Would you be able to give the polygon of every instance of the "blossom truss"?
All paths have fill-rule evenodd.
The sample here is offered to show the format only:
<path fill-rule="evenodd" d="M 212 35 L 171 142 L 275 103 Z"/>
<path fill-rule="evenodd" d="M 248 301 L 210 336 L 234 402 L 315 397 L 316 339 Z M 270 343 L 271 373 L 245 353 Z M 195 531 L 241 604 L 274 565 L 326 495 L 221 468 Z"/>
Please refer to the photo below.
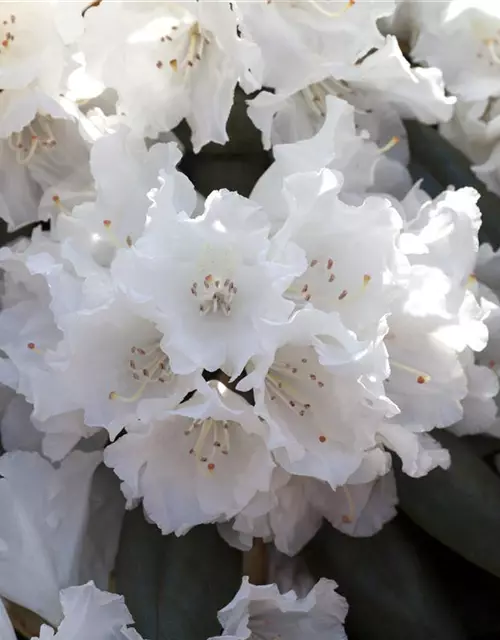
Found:
<path fill-rule="evenodd" d="M 231 602 L 219 612 L 219 619 L 223 627 L 223 634 L 208 640 L 222 640 L 227 637 L 236 640 L 250 640 L 248 639 L 269 640 L 283 637 L 289 640 L 299 640 L 305 636 L 319 640 L 327 639 L 343 640 L 347 638 L 343 625 L 347 610 L 347 604 L 344 598 L 335 592 L 337 585 L 333 580 L 321 579 L 304 598 L 298 598 L 294 590 L 281 595 L 276 584 L 256 586 L 249 583 L 248 578 L 244 578 L 241 587 Z"/>
<path fill-rule="evenodd" d="M 105 591 L 100 591 L 91 581 L 84 585 L 76 587 L 70 587 L 60 592 L 60 605 L 64 616 L 56 629 L 44 624 L 41 628 L 39 636 L 32 640 L 86 640 L 90 637 L 96 640 L 143 640 L 137 631 L 132 627 L 133 621 L 122 597 Z M 5 609 L 0 602 L 0 628 L 3 640 L 15 640 L 15 635 Z"/>
<path fill-rule="evenodd" d="M 193 145 L 196 151 L 212 140 L 223 145 L 227 140 L 226 123 L 232 103 L 235 86 L 239 82 L 244 89 L 251 92 L 260 86 L 262 69 L 260 52 L 257 46 L 246 37 L 239 27 L 237 17 L 229 2 L 211 2 L 204 0 L 194 3 L 181 0 L 180 2 L 124 2 L 102 3 L 85 14 L 85 32 L 81 42 L 89 74 L 117 90 L 121 109 L 125 112 L 128 124 L 141 134 L 153 137 L 162 131 L 170 131 L 185 117 L 193 132 Z"/>

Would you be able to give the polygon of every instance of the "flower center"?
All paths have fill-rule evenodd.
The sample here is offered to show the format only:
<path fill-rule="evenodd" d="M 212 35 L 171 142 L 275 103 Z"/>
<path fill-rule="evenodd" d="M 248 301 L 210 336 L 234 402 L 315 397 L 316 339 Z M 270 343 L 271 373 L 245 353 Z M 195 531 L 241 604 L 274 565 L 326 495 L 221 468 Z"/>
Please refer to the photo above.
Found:
<path fill-rule="evenodd" d="M 57 143 L 53 132 L 50 126 L 52 118 L 48 115 L 46 116 L 38 115 L 37 118 L 23 128 L 21 132 L 14 133 L 8 138 L 7 143 L 10 149 L 15 152 L 15 156 L 18 163 L 22 165 L 28 164 L 37 151 L 49 151 L 55 147 Z"/>
<path fill-rule="evenodd" d="M 3 54 L 11 48 L 12 44 L 15 40 L 15 36 L 14 32 L 16 21 L 16 14 L 9 14 L 11 15 L 2 20 L 2 26 L 0 29 L 0 33 L 1 41 L 0 54 Z"/>
<path fill-rule="evenodd" d="M 194 281 L 191 287 L 191 292 L 193 296 L 199 299 L 199 310 L 201 315 L 205 315 L 209 313 L 217 313 L 221 312 L 226 316 L 230 315 L 232 307 L 232 301 L 237 293 L 237 289 L 231 279 L 227 278 L 223 281 L 219 278 L 215 278 L 211 273 L 205 276 L 201 285 Z"/>
<path fill-rule="evenodd" d="M 201 59 L 205 48 L 210 42 L 208 35 L 202 30 L 198 22 L 188 24 L 179 22 L 179 24 L 172 26 L 170 32 L 160 38 L 160 43 L 170 44 L 175 46 L 174 57 L 168 57 L 168 66 L 172 71 L 176 72 L 180 71 L 186 73 Z M 160 58 L 156 63 L 156 66 L 159 70 L 165 68 L 165 64 Z M 169 49 L 168 53 L 172 53 Z"/>
<path fill-rule="evenodd" d="M 130 403 L 134 402 L 140 399 L 149 385 L 156 383 L 167 383 L 173 379 L 174 375 L 171 370 L 169 358 L 161 349 L 159 342 L 158 342 L 148 349 L 136 346 L 131 347 L 131 357 L 128 362 L 128 368 L 134 381 L 138 381 L 139 385 L 135 393 L 129 396 L 120 395 L 116 391 L 112 391 L 109 395 L 109 400 L 119 400 L 123 402 Z"/>
<path fill-rule="evenodd" d="M 216 457 L 219 453 L 224 455 L 228 455 L 230 450 L 230 427 L 233 423 L 229 421 L 221 420 L 216 420 L 212 418 L 207 418 L 193 421 L 189 428 L 184 431 L 185 436 L 194 435 L 195 439 L 193 446 L 189 450 L 189 454 L 194 456 L 202 463 L 206 464 L 209 471 L 213 472 L 216 467 Z"/>
<path fill-rule="evenodd" d="M 273 363 L 268 372 L 266 378 L 266 385 L 269 392 L 271 401 L 275 401 L 280 400 L 284 402 L 298 415 L 302 418 L 311 408 L 311 403 L 302 401 L 307 393 L 307 385 L 312 384 L 319 389 L 323 389 L 325 385 L 319 378 L 315 368 L 307 357 L 303 357 L 299 360 L 294 358 L 287 361 L 277 360 Z"/>
<path fill-rule="evenodd" d="M 313 299 L 318 302 L 322 299 L 328 303 L 336 300 L 340 302 L 347 298 L 351 301 L 357 300 L 365 291 L 372 278 L 369 274 L 364 274 L 361 283 L 352 290 L 339 285 L 335 269 L 335 261 L 330 257 L 326 258 L 314 258 L 309 262 L 309 266 L 305 274 L 296 280 L 288 289 L 286 293 L 287 298 L 299 304 L 308 303 Z"/>

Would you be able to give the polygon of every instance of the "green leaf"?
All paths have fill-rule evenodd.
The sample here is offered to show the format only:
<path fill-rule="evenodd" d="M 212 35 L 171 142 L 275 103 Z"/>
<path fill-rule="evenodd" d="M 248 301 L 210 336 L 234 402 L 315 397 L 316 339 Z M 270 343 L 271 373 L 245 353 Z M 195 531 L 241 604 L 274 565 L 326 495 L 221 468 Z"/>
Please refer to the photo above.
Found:
<path fill-rule="evenodd" d="M 433 436 L 450 451 L 452 463 L 448 470 L 436 469 L 424 478 L 414 479 L 401 472 L 396 466 L 396 474 L 400 506 L 411 519 L 431 535 L 458 553 L 471 562 L 495 575 L 500 577 L 500 477 L 461 440 L 445 430 L 433 431 Z"/>
<path fill-rule="evenodd" d="M 423 562 L 421 551 L 416 549 L 407 530 L 402 524 L 400 517 L 389 523 L 377 534 L 368 538 L 352 538 L 326 524 L 306 549 L 306 560 L 317 578 L 324 576 L 339 582 L 339 590 L 347 598 L 349 609 L 346 624 L 349 640 L 466 640 L 461 624 L 450 607 L 431 568 Z"/>
<path fill-rule="evenodd" d="M 203 147 L 202 152 L 208 154 L 241 155 L 247 155 L 257 153 L 263 151 L 262 140 L 262 134 L 255 126 L 247 114 L 247 100 L 254 96 L 246 95 L 241 88 L 237 87 L 234 94 L 234 99 L 226 126 L 226 130 L 229 140 L 223 145 L 211 142 Z M 184 119 L 174 130 L 174 132 L 181 142 L 187 152 L 192 152 L 191 135 L 191 131 L 189 126 Z"/>
<path fill-rule="evenodd" d="M 422 188 L 433 198 L 437 197 L 446 188 L 440 184 L 430 172 L 418 162 L 411 160 L 408 169 L 413 180 L 413 181 L 422 180 Z"/>
<path fill-rule="evenodd" d="M 233 598 L 241 583 L 242 554 L 230 547 L 220 538 L 215 525 L 198 526 L 184 536 L 162 536 L 160 530 L 154 525 L 145 522 L 141 507 L 126 514 L 116 566 L 116 590 L 125 596 L 126 602 L 135 621 L 138 632 L 147 640 L 206 640 L 209 636 L 220 634 L 220 626 L 217 620 L 217 612 Z"/>
<path fill-rule="evenodd" d="M 464 442 L 475 455 L 482 458 L 486 458 L 495 454 L 500 453 L 500 439 L 486 434 L 477 434 L 475 435 L 465 436 L 461 438 L 461 442 Z"/>
<path fill-rule="evenodd" d="M 271 161 L 269 155 L 265 152 L 243 155 L 227 155 L 206 153 L 203 151 L 198 154 L 186 154 L 179 165 L 180 170 L 192 181 L 196 188 L 202 195 L 207 196 L 214 190 L 225 188 L 236 192 L 248 198 L 257 181 L 270 165 Z"/>
<path fill-rule="evenodd" d="M 500 245 L 500 199 L 494 194 L 488 191 L 484 183 L 477 178 L 471 170 L 470 163 L 466 156 L 442 137 L 436 129 L 415 121 L 406 121 L 405 126 L 407 131 L 411 157 L 413 161 L 422 166 L 432 177 L 436 181 L 446 187 L 452 185 L 458 188 L 468 186 L 474 187 L 481 195 L 479 203 L 483 216 L 483 221 L 480 233 L 480 240 L 489 242 L 497 249 Z"/>

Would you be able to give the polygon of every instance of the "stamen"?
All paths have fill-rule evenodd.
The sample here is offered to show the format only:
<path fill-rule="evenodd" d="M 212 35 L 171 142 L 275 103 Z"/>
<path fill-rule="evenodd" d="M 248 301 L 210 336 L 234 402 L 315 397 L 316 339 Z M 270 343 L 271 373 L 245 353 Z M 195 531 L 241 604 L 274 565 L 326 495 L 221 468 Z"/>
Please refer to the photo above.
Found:
<path fill-rule="evenodd" d="M 203 290 L 199 287 L 197 282 L 193 282 L 190 290 L 192 295 L 196 297 L 201 296 L 202 300 L 199 305 L 199 311 L 201 315 L 205 315 L 211 312 L 216 313 L 220 311 L 226 316 L 230 315 L 232 307 L 231 305 L 235 295 L 237 294 L 237 289 L 230 278 L 226 278 L 223 283 L 221 278 L 214 278 L 212 274 L 207 274 L 203 280 Z"/>
<path fill-rule="evenodd" d="M 102 0 L 93 0 L 93 2 L 92 2 L 83 9 L 82 14 L 81 12 L 82 17 L 85 17 L 86 12 L 92 8 L 97 7 L 101 4 Z"/>
<path fill-rule="evenodd" d="M 58 194 L 54 194 L 56 195 L 52 196 L 52 200 L 57 209 L 62 212 L 68 214 L 70 213 L 68 209 L 62 204 L 60 197 Z"/>
<path fill-rule="evenodd" d="M 301 90 L 307 104 L 317 116 L 322 117 L 326 117 L 326 104 L 325 99 L 326 95 L 322 87 L 316 84 L 313 84 Z"/>
<path fill-rule="evenodd" d="M 400 138 L 397 136 L 393 136 L 385 146 L 379 148 L 379 153 L 382 154 L 386 153 L 396 146 L 400 141 Z"/>
<path fill-rule="evenodd" d="M 416 380 L 418 384 L 425 384 L 431 380 L 431 376 L 428 374 L 412 367 L 396 361 L 391 359 L 390 361 L 391 365 L 404 371 L 406 371 L 416 376 Z"/>
<path fill-rule="evenodd" d="M 144 349 L 134 346 L 130 349 L 132 354 L 137 354 L 143 358 L 148 358 L 153 356 L 152 361 L 143 363 L 139 367 L 135 360 L 131 359 L 127 362 L 132 374 L 132 378 L 136 381 L 140 381 L 142 373 L 143 379 L 136 392 L 129 396 L 119 394 L 113 390 L 109 395 L 109 400 L 117 400 L 127 403 L 133 403 L 140 399 L 149 385 L 157 382 L 164 383 L 172 379 L 173 375 L 169 365 L 169 358 L 161 349 L 159 343 L 155 343 L 152 348 L 147 351 Z"/>
<path fill-rule="evenodd" d="M 319 442 L 321 443 L 325 443 L 327 439 L 326 436 L 322 435 L 321 434 L 318 438 Z"/>
<path fill-rule="evenodd" d="M 39 355 L 43 355 L 43 350 L 39 349 L 34 342 L 30 342 L 27 344 L 27 348 L 31 351 L 38 354 Z"/>
<path fill-rule="evenodd" d="M 309 0 L 314 7 L 321 13 L 326 16 L 336 18 L 340 17 L 347 11 L 355 4 L 355 0 L 348 0 L 347 4 L 338 12 L 330 12 L 326 10 L 315 0 Z"/>
<path fill-rule="evenodd" d="M 497 54 L 495 48 L 496 41 L 492 38 L 491 38 L 484 40 L 484 43 L 487 47 L 489 53 L 494 63 L 499 64 L 500 64 L 500 58 Z"/>
<path fill-rule="evenodd" d="M 31 139 L 30 146 L 27 156 L 23 157 L 22 149 L 18 149 L 16 156 L 17 162 L 22 165 L 28 164 L 33 157 L 36 151 L 39 142 L 38 137 L 32 135 Z"/>
<path fill-rule="evenodd" d="M 230 450 L 229 433 L 229 427 L 227 421 L 216 420 L 212 418 L 205 418 L 207 419 L 194 420 L 190 427 L 183 432 L 187 437 L 196 429 L 201 429 L 194 444 L 189 451 L 189 455 L 194 455 L 202 463 L 208 462 L 207 467 L 209 471 L 215 470 L 215 464 L 214 459 L 218 452 L 228 456 Z M 206 450 L 205 446 L 208 438 L 212 431 L 213 438 L 211 450 Z M 224 440 L 223 448 L 219 439 L 218 439 L 219 429 L 222 429 Z"/>
<path fill-rule="evenodd" d="M 112 245 L 119 249 L 124 247 L 124 244 L 129 247 L 133 246 L 132 245 L 132 239 L 130 235 L 125 238 L 125 243 L 119 239 L 112 229 L 112 220 L 108 219 L 104 219 L 102 222 L 104 227 L 105 227 L 106 233 L 107 238 Z"/>
<path fill-rule="evenodd" d="M 271 392 L 270 398 L 273 402 L 277 398 L 286 403 L 289 407 L 293 409 L 295 413 L 301 417 L 304 417 L 306 413 L 312 406 L 308 403 L 302 403 L 295 397 L 292 386 L 287 383 L 283 375 L 279 375 L 283 370 L 278 363 L 275 363 L 267 374 L 266 381 Z M 297 373 L 297 368 L 293 368 L 289 369 L 293 374 Z"/>
<path fill-rule="evenodd" d="M 353 500 L 348 488 L 347 485 L 343 485 L 343 489 L 347 500 L 349 513 L 342 516 L 342 522 L 348 524 L 353 522 L 355 518 L 355 508 Z"/>

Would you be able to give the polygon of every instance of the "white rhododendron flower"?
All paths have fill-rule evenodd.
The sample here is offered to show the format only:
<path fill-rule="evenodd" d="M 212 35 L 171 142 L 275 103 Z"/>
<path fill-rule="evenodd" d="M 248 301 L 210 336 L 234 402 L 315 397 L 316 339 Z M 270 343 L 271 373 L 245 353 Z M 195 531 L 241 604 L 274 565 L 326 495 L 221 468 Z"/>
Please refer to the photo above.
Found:
<path fill-rule="evenodd" d="M 360 484 L 348 483 L 334 491 L 325 483 L 312 478 L 292 476 L 277 470 L 273 479 L 272 490 L 269 494 L 258 494 L 231 522 L 218 525 L 221 534 L 231 545 L 247 551 L 252 547 L 254 537 L 260 537 L 267 541 L 273 541 L 278 551 L 291 556 L 297 554 L 316 534 L 325 518 L 336 529 L 353 536 L 368 537 L 379 531 L 386 522 L 394 517 L 397 500 L 396 484 L 391 472 L 367 483 L 365 472 L 357 473 L 351 478 Z M 390 457 L 379 449 L 369 455 L 365 466 L 367 471 L 378 456 L 385 458 L 385 469 L 389 469 Z"/>
<path fill-rule="evenodd" d="M 219 383 L 209 385 L 160 421 L 144 424 L 138 421 L 127 428 L 127 434 L 105 450 L 105 461 L 123 481 L 122 489 L 128 501 L 142 497 L 146 514 L 166 533 L 173 531 L 182 533 L 194 525 L 219 519 L 228 519 L 240 511 L 258 491 L 266 492 L 270 485 L 272 471 L 275 465 L 266 446 L 273 436 L 265 423 L 260 421 L 246 401 Z"/>
<path fill-rule="evenodd" d="M 342 183 L 341 196 L 349 203 L 359 201 L 367 191 L 399 194 L 406 194 L 411 186 L 411 180 L 405 167 L 385 155 L 377 145 L 359 128 L 354 119 L 355 111 L 349 104 L 333 96 L 326 96 L 326 116 L 318 132 L 314 130 L 306 138 L 292 144 L 282 143 L 273 146 L 275 161 L 259 180 L 252 191 L 251 197 L 273 213 L 273 217 L 280 218 L 286 217 L 283 186 L 283 179 L 296 173 L 315 171 L 326 168 L 342 173 Z"/>
<path fill-rule="evenodd" d="M 32 640 L 86 640 L 91 637 L 95 640 L 143 640 L 137 631 L 132 627 L 133 621 L 122 596 L 117 595 L 97 589 L 91 581 L 86 584 L 78 587 L 74 586 L 61 591 L 60 598 L 61 605 L 64 616 L 56 631 L 47 625 L 42 625 L 39 637 Z"/>
<path fill-rule="evenodd" d="M 236 11 L 241 14 L 242 30 L 254 40 L 262 53 L 264 65 L 263 84 L 277 91 L 294 91 L 307 86 L 309 77 L 323 73 L 328 69 L 331 73 L 354 64 L 371 50 L 383 43 L 383 37 L 377 27 L 377 19 L 391 13 L 395 5 L 393 0 L 374 1 L 370 0 L 348 0 L 344 3 L 327 0 L 308 0 L 299 3 L 285 0 L 265 3 L 249 2 L 236 2 Z"/>
<path fill-rule="evenodd" d="M 162 131 L 170 131 L 185 117 L 193 130 L 193 146 L 197 150 L 211 141 L 223 144 L 228 140 L 225 128 L 232 102 L 234 89 L 239 81 L 248 92 L 259 88 L 261 71 L 260 53 L 256 45 L 241 35 L 235 13 L 227 1 L 211 2 L 204 0 L 194 3 L 181 0 L 180 2 L 121 2 L 104 3 L 86 13 L 83 46 L 90 74 L 117 90 L 121 108 L 125 112 L 128 124 L 138 133 L 153 136 Z"/>
<path fill-rule="evenodd" d="M 14 133 L 13 142 L 16 146 L 23 129 L 35 119 L 37 114 L 55 116 L 60 115 L 64 112 L 54 99 L 59 95 L 68 58 L 67 46 L 75 37 L 79 30 L 81 2 L 74 2 L 72 7 L 63 7 L 64 2 L 25 3 L 13 2 L 3 2 L 0 8 L 1 37 L 0 50 L 2 65 L 0 76 L 0 84 L 2 91 L 0 98 L 0 111 L 2 115 L 2 124 L 0 128 L 0 138 L 6 139 Z M 32 135 L 37 135 L 33 129 Z"/>
<path fill-rule="evenodd" d="M 343 625 L 348 608 L 345 599 L 335 592 L 337 585 L 333 580 L 321 579 L 304 598 L 298 598 L 293 590 L 282 595 L 275 584 L 256 586 L 249 583 L 248 578 L 244 578 L 240 589 L 231 602 L 219 612 L 219 619 L 224 629 L 223 635 L 211 638 L 208 640 L 222 640 L 227 637 L 242 640 L 257 638 L 264 640 L 272 640 L 277 637 L 289 640 L 298 640 L 306 636 L 318 640 L 347 640 Z"/>
<path fill-rule="evenodd" d="M 118 249 L 130 246 L 139 237 L 148 221 L 148 210 L 151 204 L 148 193 L 161 185 L 172 199 L 176 210 L 193 210 L 195 206 L 195 191 L 188 179 L 175 169 L 182 155 L 175 143 L 157 144 L 148 150 L 143 140 L 132 134 L 127 126 L 121 126 L 114 132 L 98 140 L 91 150 L 90 167 L 95 185 L 95 193 L 73 209 L 63 196 L 58 196 L 61 213 L 57 220 L 57 236 L 61 244 L 61 255 L 72 262 L 77 274 L 84 277 L 105 272 L 110 265 Z"/>
<path fill-rule="evenodd" d="M 176 407 L 188 393 L 196 388 L 197 380 L 196 374 L 182 376 L 172 372 L 169 355 L 161 347 L 162 335 L 152 322 L 141 317 L 139 309 L 119 298 L 104 307 L 88 313 L 76 314 L 68 321 L 65 336 L 46 359 L 59 375 L 60 384 L 69 405 L 65 408 L 62 400 L 59 409 L 75 407 L 83 410 L 85 424 L 94 427 L 106 427 L 113 438 L 119 433 L 124 425 L 137 418 L 146 422 L 155 418 L 161 418 L 168 410 Z"/>
<path fill-rule="evenodd" d="M 155 196 L 156 211 L 143 235 L 130 250 L 123 250 L 113 263 L 113 275 L 118 285 L 131 299 L 145 306 L 145 314 L 157 323 L 164 335 L 162 346 L 169 354 L 172 370 L 177 373 L 189 373 L 201 367 L 211 371 L 221 368 L 230 376 L 238 376 L 250 357 L 268 351 L 271 327 L 286 323 L 295 305 L 284 297 L 284 293 L 293 279 L 304 271 L 306 264 L 303 252 L 293 242 L 278 256 L 269 237 L 270 224 L 267 216 L 256 204 L 234 193 L 225 191 L 215 192 L 207 199 L 203 215 L 190 219 L 185 213 L 169 216 L 170 194 L 161 189 Z"/>
<path fill-rule="evenodd" d="M 467 101 L 479 100 L 492 96 L 498 96 L 500 91 L 500 78 L 498 72 L 498 66 L 500 62 L 499 51 L 498 30 L 500 26 L 500 14 L 497 5 L 486 0 L 448 0 L 440 3 L 436 3 L 423 13 L 419 22 L 419 35 L 412 50 L 412 55 L 416 61 L 423 61 L 442 70 L 445 82 L 450 91 Z"/>
<path fill-rule="evenodd" d="M 355 65 L 350 64 L 339 70 L 334 78 L 325 70 L 323 77 L 314 74 L 303 89 L 286 92 L 280 90 L 275 93 L 262 92 L 249 102 L 249 114 L 256 126 L 262 130 L 264 144 L 292 142 L 312 136 L 320 127 L 327 113 L 327 96 L 337 96 L 357 108 L 357 119 L 359 124 L 372 129 L 385 117 L 381 112 L 393 107 L 392 136 L 387 137 L 386 143 L 403 129 L 399 121 L 399 117 L 415 117 L 427 123 L 445 122 L 451 118 L 455 99 L 444 95 L 442 77 L 437 69 L 412 69 L 401 53 L 396 38 L 388 35 L 385 44 Z"/>

